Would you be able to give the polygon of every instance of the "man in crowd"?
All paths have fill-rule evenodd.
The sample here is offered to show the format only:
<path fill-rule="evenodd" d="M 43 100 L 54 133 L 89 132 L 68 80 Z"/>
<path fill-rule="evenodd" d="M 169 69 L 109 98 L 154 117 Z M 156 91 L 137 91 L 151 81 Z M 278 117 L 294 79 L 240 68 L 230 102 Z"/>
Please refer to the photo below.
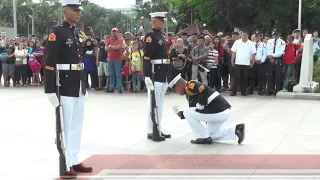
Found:
<path fill-rule="evenodd" d="M 196 139 L 191 141 L 191 143 L 196 144 L 211 144 L 215 141 L 224 140 L 235 140 L 238 136 L 238 143 L 241 144 L 245 137 L 245 124 L 238 124 L 233 128 L 223 129 L 219 129 L 227 120 L 231 111 L 231 105 L 216 91 L 208 86 L 193 80 L 188 82 L 182 78 L 180 74 L 169 83 L 169 88 L 175 86 L 175 90 L 181 95 L 186 95 L 189 104 L 189 108 L 184 111 L 179 111 L 178 107 L 173 107 L 174 112 L 182 119 L 186 119 Z M 206 121 L 206 128 L 202 125 Z"/>
<path fill-rule="evenodd" d="M 59 111 L 59 105 L 61 105 L 62 111 L 62 117 L 60 121 L 63 125 L 66 147 L 66 149 L 64 153 L 66 162 L 60 162 L 65 163 L 68 170 L 60 171 L 60 177 L 63 179 L 73 179 L 77 176 L 76 172 L 85 173 L 93 172 L 91 167 L 87 167 L 80 163 L 77 157 L 80 149 L 81 137 L 84 114 L 84 104 L 86 93 L 86 83 L 84 70 L 84 66 L 82 62 L 83 56 L 83 49 L 86 38 L 85 34 L 83 32 L 76 28 L 76 24 L 79 20 L 81 15 L 81 2 L 74 0 L 62 1 L 64 20 L 61 25 L 54 26 L 48 38 L 46 59 L 45 64 L 45 92 L 52 105 Z M 59 73 L 59 85 L 57 86 L 56 72 Z M 57 96 L 56 92 L 59 92 L 59 97 Z"/>
<path fill-rule="evenodd" d="M 112 28 L 111 33 L 111 38 L 106 41 L 105 45 L 105 49 L 108 53 L 108 67 L 110 78 L 110 85 L 108 89 L 107 88 L 107 93 L 113 93 L 115 89 L 115 87 L 118 91 L 118 93 L 122 93 L 123 92 L 122 87 L 122 76 L 121 72 L 122 64 L 122 60 L 123 42 L 122 38 L 118 38 L 118 28 Z"/>
<path fill-rule="evenodd" d="M 267 66 L 267 81 L 268 85 L 267 92 L 266 96 L 275 95 L 278 91 L 282 90 L 282 62 L 283 64 L 282 56 L 283 56 L 286 44 L 283 40 L 278 37 L 280 37 L 280 33 L 276 31 L 274 31 L 272 35 L 274 39 L 270 39 L 267 43 L 267 55 L 268 59 Z"/>
<path fill-rule="evenodd" d="M 7 54 L 8 56 L 6 57 L 7 61 L 2 63 L 2 69 L 4 80 L 4 85 L 5 87 L 9 87 L 10 85 L 10 76 L 12 79 L 14 83 L 15 72 L 15 66 L 14 61 L 15 55 L 14 57 L 15 48 L 11 46 L 10 45 L 10 41 L 11 40 L 7 39 L 4 47 L 2 47 Z M 15 84 L 14 85 L 15 87 Z"/>
<path fill-rule="evenodd" d="M 297 29 L 293 31 L 294 40 L 293 43 L 296 44 L 300 44 L 301 42 L 301 31 L 298 29 Z"/>
<path fill-rule="evenodd" d="M 191 50 L 192 52 L 192 44 L 188 41 L 189 35 L 187 33 L 183 33 L 182 36 L 183 41 L 184 45 L 188 48 L 188 58 L 190 55 Z M 191 79 L 191 72 L 192 62 L 188 61 L 187 60 L 186 71 L 187 79 Z"/>
<path fill-rule="evenodd" d="M 1 30 L 0 35 L 0 47 L 4 47 L 7 39 L 6 36 L 6 32 L 3 30 Z"/>
<path fill-rule="evenodd" d="M 108 54 L 105 50 L 105 43 L 107 39 L 108 41 L 108 37 L 109 36 L 105 35 L 103 40 L 99 43 L 98 54 L 98 82 L 99 86 L 97 90 L 101 90 L 103 89 L 102 86 L 103 77 L 105 76 L 106 83 L 105 88 L 106 93 L 108 91 L 109 83 L 109 78 L 108 61 L 107 63 L 108 58 Z"/>
<path fill-rule="evenodd" d="M 253 94 L 254 90 L 256 87 L 256 81 L 258 84 L 258 94 L 260 95 L 264 95 L 266 84 L 266 68 L 264 63 L 267 57 L 266 46 L 261 40 L 261 34 L 258 32 L 256 32 L 254 36 L 254 44 L 256 51 L 255 59 L 255 63 L 253 67 L 250 70 L 249 87 L 248 94 Z"/>
<path fill-rule="evenodd" d="M 160 142 L 163 141 L 167 138 L 171 138 L 171 134 L 164 134 L 161 130 L 161 124 L 164 102 L 164 96 L 168 86 L 167 82 L 168 66 L 170 65 L 170 61 L 168 58 L 168 45 L 162 31 L 165 24 L 164 20 L 165 16 L 165 13 L 161 12 L 150 13 L 152 20 L 153 31 L 146 34 L 144 52 L 144 61 L 143 65 L 145 78 L 145 83 L 148 90 L 147 115 L 147 138 L 155 141 L 159 141 L 153 138 L 153 124 L 151 114 L 151 108 L 156 108 L 151 106 L 151 91 L 155 91 L 156 107 L 157 107 L 156 116 L 160 134 Z M 154 76 L 154 82 L 150 79 Z"/>
<path fill-rule="evenodd" d="M 234 69 L 234 80 L 231 93 L 230 96 L 235 96 L 237 92 L 238 85 L 240 84 L 241 93 L 242 97 L 247 95 L 248 79 L 249 73 L 249 69 L 253 67 L 254 65 L 255 56 L 256 50 L 254 46 L 253 42 L 248 39 L 248 33 L 245 29 L 242 32 L 242 38 L 236 41 L 233 45 L 231 49 L 232 53 L 232 58 L 231 62 Z"/>
<path fill-rule="evenodd" d="M 205 63 L 207 59 L 208 53 L 208 49 L 205 45 L 205 39 L 203 36 L 199 36 L 198 44 L 199 45 L 194 47 L 191 54 L 191 58 L 193 62 L 192 69 L 192 80 L 196 80 L 199 72 L 203 84 L 209 85 L 208 84 L 207 76 L 207 72 L 201 68 L 200 67 L 200 71 L 199 71 L 199 67 L 198 65 L 199 63 L 205 67 L 206 67 Z"/>

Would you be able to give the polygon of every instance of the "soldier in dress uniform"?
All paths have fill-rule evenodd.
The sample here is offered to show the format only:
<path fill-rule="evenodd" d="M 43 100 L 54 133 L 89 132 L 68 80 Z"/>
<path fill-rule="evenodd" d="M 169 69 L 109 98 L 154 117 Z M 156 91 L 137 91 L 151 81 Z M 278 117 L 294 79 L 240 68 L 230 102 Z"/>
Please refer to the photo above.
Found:
<path fill-rule="evenodd" d="M 161 134 L 161 139 L 162 141 L 167 138 L 171 138 L 171 134 L 165 134 L 161 132 L 161 124 L 162 116 L 164 101 L 164 97 L 168 86 L 167 81 L 168 66 L 170 65 L 170 61 L 168 58 L 168 47 L 167 42 L 164 36 L 162 31 L 165 24 L 164 20 L 166 12 L 156 12 L 150 13 L 152 20 L 152 24 L 153 28 L 152 32 L 147 33 L 145 37 L 144 56 L 144 63 L 143 63 L 145 79 L 145 83 L 148 90 L 147 115 L 147 138 L 152 139 L 153 124 L 151 118 L 151 90 L 155 90 L 155 94 L 156 104 L 157 109 L 156 116 L 158 120 L 159 130 Z M 154 72 L 154 84 L 151 79 Z"/>
<path fill-rule="evenodd" d="M 70 171 L 66 172 L 63 176 L 64 179 L 76 178 L 76 172 L 82 172 L 87 173 L 92 171 L 92 167 L 87 167 L 80 163 L 77 156 L 80 149 L 81 136 L 84 114 L 84 102 L 87 95 L 86 88 L 86 84 L 84 72 L 83 55 L 84 55 L 83 48 L 86 36 L 81 30 L 76 28 L 76 22 L 78 22 L 80 18 L 82 8 L 79 0 L 63 0 L 62 5 L 64 16 L 64 20 L 61 25 L 54 26 L 48 38 L 46 59 L 45 64 L 45 92 L 49 100 L 54 107 L 62 106 L 62 113 L 65 139 L 66 143 L 66 164 L 70 165 Z M 59 91 L 57 91 L 56 73 L 59 72 Z M 58 98 L 57 93 L 60 97 L 60 104 Z"/>
<path fill-rule="evenodd" d="M 187 99 L 189 103 L 189 107 L 184 111 L 179 111 L 177 106 L 173 107 L 174 112 L 182 119 L 186 119 L 196 139 L 191 141 L 191 143 L 196 144 L 212 144 L 213 141 L 224 140 L 235 140 L 238 136 L 238 143 L 241 144 L 245 137 L 245 124 L 238 124 L 233 128 L 223 129 L 219 129 L 222 125 L 228 118 L 231 111 L 231 105 L 216 91 L 208 86 L 194 80 L 188 82 L 180 76 L 182 75 L 180 74 L 169 83 L 168 87 L 171 88 L 175 85 L 175 90 L 181 95 L 186 95 Z M 201 122 L 206 122 L 206 129 Z"/>

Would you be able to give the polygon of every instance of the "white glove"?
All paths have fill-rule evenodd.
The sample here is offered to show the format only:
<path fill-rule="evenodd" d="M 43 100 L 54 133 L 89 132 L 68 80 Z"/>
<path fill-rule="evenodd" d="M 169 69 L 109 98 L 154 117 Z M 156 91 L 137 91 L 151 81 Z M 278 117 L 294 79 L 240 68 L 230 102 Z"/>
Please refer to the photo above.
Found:
<path fill-rule="evenodd" d="M 58 107 L 59 105 L 59 101 L 56 94 L 54 93 L 50 93 L 46 94 L 47 96 L 47 97 L 51 103 L 54 107 Z"/>
<path fill-rule="evenodd" d="M 154 90 L 154 87 L 152 82 L 150 78 L 151 77 L 145 77 L 145 81 L 146 87 L 148 90 Z"/>
<path fill-rule="evenodd" d="M 176 105 L 172 107 L 174 113 L 177 114 L 179 113 L 179 108 L 178 110 L 179 105 Z"/>
<path fill-rule="evenodd" d="M 204 108 L 204 105 L 200 105 L 198 102 L 196 105 L 196 109 L 201 110 L 205 109 Z"/>
<path fill-rule="evenodd" d="M 86 101 L 88 100 L 88 93 L 87 90 L 84 98 L 85 98 L 85 102 Z"/>

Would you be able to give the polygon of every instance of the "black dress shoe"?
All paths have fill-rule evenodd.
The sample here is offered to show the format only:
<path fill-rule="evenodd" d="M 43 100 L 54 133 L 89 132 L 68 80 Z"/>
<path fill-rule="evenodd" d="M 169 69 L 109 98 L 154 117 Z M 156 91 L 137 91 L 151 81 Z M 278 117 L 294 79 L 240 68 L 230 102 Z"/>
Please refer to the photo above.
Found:
<path fill-rule="evenodd" d="M 165 141 L 166 138 L 163 136 L 158 137 L 160 138 L 154 138 L 152 133 L 151 133 L 147 135 L 147 139 L 148 139 L 158 142 Z"/>
<path fill-rule="evenodd" d="M 274 94 L 272 92 L 268 92 L 267 91 L 266 96 L 272 96 Z"/>
<path fill-rule="evenodd" d="M 247 96 L 247 93 L 241 93 L 241 96 Z"/>
<path fill-rule="evenodd" d="M 239 124 L 237 125 L 236 126 L 235 133 L 238 137 L 239 138 L 238 140 L 238 144 L 240 144 L 244 141 L 245 137 L 245 124 Z"/>
<path fill-rule="evenodd" d="M 232 96 L 236 96 L 236 93 L 233 93 L 233 92 L 229 95 Z"/>
<path fill-rule="evenodd" d="M 161 131 L 161 136 L 162 136 L 166 138 L 171 138 L 171 135 L 169 134 L 165 134 L 162 132 Z"/>
<path fill-rule="evenodd" d="M 211 137 L 207 137 L 209 138 L 199 138 L 195 140 L 191 140 L 191 143 L 194 144 L 212 144 L 213 142 Z"/>

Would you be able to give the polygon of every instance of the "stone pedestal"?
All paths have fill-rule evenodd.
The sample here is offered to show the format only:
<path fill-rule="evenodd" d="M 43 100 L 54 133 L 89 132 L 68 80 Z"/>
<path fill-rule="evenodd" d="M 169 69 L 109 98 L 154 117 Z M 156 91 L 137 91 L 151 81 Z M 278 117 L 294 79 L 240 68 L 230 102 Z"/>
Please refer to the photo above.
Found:
<path fill-rule="evenodd" d="M 304 41 L 303 51 L 302 58 L 299 84 L 293 87 L 293 92 L 303 92 L 307 91 L 312 92 L 317 89 L 319 88 L 319 84 L 315 82 L 312 81 L 313 77 L 313 52 L 313 39 L 311 34 L 307 34 Z"/>

